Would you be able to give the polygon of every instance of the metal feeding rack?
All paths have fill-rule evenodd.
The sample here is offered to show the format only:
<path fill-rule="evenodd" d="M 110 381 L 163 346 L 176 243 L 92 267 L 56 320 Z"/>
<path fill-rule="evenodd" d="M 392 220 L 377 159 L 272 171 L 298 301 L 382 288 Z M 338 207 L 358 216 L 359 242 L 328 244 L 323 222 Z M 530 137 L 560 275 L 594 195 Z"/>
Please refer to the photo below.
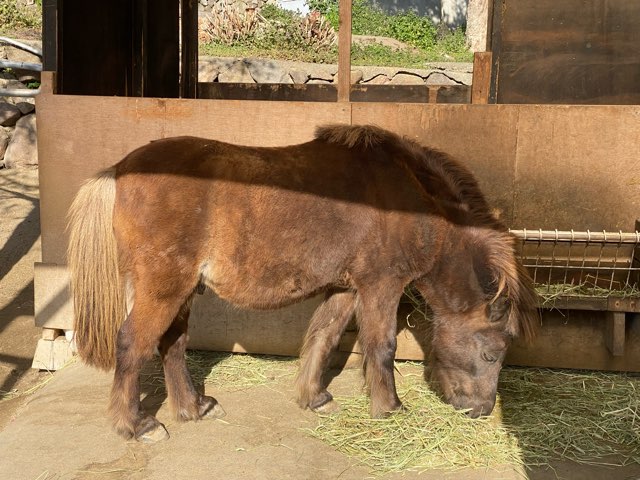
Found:
<path fill-rule="evenodd" d="M 523 264 L 528 270 L 535 283 L 541 308 L 586 310 L 607 312 L 607 344 L 614 355 L 624 354 L 625 312 L 640 312 L 640 232 L 570 231 L 525 229 L 509 231 L 518 239 L 517 251 Z"/>

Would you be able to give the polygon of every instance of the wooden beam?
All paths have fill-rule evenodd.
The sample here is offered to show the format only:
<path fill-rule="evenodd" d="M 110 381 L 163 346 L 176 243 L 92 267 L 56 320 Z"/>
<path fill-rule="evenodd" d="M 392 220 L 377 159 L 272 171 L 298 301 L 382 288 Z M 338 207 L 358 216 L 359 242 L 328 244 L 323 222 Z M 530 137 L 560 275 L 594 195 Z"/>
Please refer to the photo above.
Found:
<path fill-rule="evenodd" d="M 350 98 L 350 86 L 351 56 L 350 58 L 351 42 L 352 12 L 352 4 L 351 0 L 340 0 L 339 7 L 339 24 L 338 65 L 338 81 L 337 85 L 338 89 L 338 102 L 348 102 Z"/>
<path fill-rule="evenodd" d="M 489 103 L 489 95 L 491 86 L 492 52 L 477 52 L 474 54 L 473 77 L 472 84 L 471 103 L 476 104 L 485 104 Z"/>
<path fill-rule="evenodd" d="M 42 45 L 43 49 L 43 59 L 42 57 L 43 70 L 50 71 L 55 71 L 57 66 L 58 23 L 58 0 L 43 0 L 42 5 L 42 23 L 43 41 Z"/>
<path fill-rule="evenodd" d="M 605 341 L 607 348 L 613 356 L 623 356 L 625 348 L 625 312 L 606 312 Z"/>
<path fill-rule="evenodd" d="M 198 60 L 198 4 L 197 0 L 182 0 L 181 3 L 182 8 L 181 13 L 181 42 L 182 47 L 180 96 L 183 98 L 196 98 L 197 90 Z"/>

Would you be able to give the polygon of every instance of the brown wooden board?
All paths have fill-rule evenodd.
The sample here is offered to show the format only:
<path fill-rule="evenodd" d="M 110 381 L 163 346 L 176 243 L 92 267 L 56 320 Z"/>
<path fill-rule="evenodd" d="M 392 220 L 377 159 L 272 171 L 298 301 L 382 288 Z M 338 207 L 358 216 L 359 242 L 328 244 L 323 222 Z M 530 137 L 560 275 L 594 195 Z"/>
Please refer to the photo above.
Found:
<path fill-rule="evenodd" d="M 312 84 L 269 84 L 247 83 L 202 83 L 198 84 L 198 99 L 252 100 L 287 101 L 322 102 L 335 102 L 337 98 L 337 89 L 335 85 Z"/>
<path fill-rule="evenodd" d="M 491 77 L 492 56 L 491 52 L 476 52 L 474 55 L 473 78 L 471 102 L 475 104 L 487 104 L 489 100 Z"/>
<path fill-rule="evenodd" d="M 335 102 L 337 98 L 337 89 L 336 85 L 310 84 L 266 84 L 248 83 L 244 84 L 234 83 L 202 83 L 198 84 L 198 99 L 254 100 L 283 101 L 324 102 Z M 423 85 L 372 85 L 356 84 L 351 86 L 350 98 L 352 102 L 390 102 L 425 103 L 470 103 L 470 87 L 463 85 Z"/>
<path fill-rule="evenodd" d="M 102 95 L 129 95 L 132 91 L 132 52 L 129 26 L 131 22 L 131 9 L 127 0 L 114 0 L 107 2 L 90 2 L 74 0 L 58 0 L 57 18 L 58 22 L 58 45 L 57 53 L 58 91 L 71 94 Z M 51 12 L 46 13 L 51 16 Z"/>
<path fill-rule="evenodd" d="M 640 14 L 640 2 L 625 0 L 541 0 L 534 2 L 523 0 L 495 0 L 492 42 L 494 65 L 491 100 L 498 103 L 615 104 L 640 104 L 640 99 Z"/>
<path fill-rule="evenodd" d="M 339 20 L 338 43 L 338 69 L 337 76 L 338 102 L 348 102 L 350 98 L 350 87 L 351 81 L 350 77 L 351 67 L 351 61 L 352 21 L 352 2 L 343 0 L 339 2 Z"/>
<path fill-rule="evenodd" d="M 635 218 L 640 210 L 640 106 L 530 106 L 519 109 L 515 179 L 512 202 L 514 209 L 513 228 L 544 228 L 564 230 L 584 230 L 633 231 Z"/>
<path fill-rule="evenodd" d="M 180 96 L 184 98 L 195 98 L 197 91 L 198 65 L 198 0 L 181 0 L 181 52 L 181 67 L 180 90 Z"/>

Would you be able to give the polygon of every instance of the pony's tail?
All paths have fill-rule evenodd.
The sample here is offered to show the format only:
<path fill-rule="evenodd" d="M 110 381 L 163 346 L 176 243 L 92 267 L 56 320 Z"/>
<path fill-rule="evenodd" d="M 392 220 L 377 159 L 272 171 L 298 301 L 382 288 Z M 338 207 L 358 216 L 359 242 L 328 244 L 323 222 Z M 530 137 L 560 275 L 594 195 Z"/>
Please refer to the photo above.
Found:
<path fill-rule="evenodd" d="M 108 168 L 83 185 L 78 192 L 70 208 L 68 217 L 69 243 L 67 254 L 68 263 L 71 275 L 71 289 L 74 305 L 74 324 L 76 345 L 80 357 L 88 364 L 106 370 L 112 369 L 115 365 L 116 338 L 118 330 L 126 315 L 126 303 L 123 282 L 119 275 L 117 249 L 114 235 L 112 218 L 115 199 L 115 171 Z"/>

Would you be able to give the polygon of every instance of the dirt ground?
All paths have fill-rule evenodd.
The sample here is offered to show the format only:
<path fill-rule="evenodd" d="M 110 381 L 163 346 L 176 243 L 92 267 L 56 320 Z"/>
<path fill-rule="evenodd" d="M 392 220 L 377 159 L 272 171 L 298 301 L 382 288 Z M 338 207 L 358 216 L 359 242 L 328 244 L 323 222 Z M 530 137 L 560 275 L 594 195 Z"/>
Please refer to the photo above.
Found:
<path fill-rule="evenodd" d="M 42 331 L 34 326 L 33 279 L 33 264 L 40 260 L 39 207 L 38 171 L 34 169 L 6 170 L 2 169 L 0 173 L 0 395 L 9 392 L 20 393 L 25 392 L 42 381 L 49 374 L 30 369 L 36 343 Z M 26 397 L 17 397 L 0 402 L 0 430 L 10 420 Z"/>

